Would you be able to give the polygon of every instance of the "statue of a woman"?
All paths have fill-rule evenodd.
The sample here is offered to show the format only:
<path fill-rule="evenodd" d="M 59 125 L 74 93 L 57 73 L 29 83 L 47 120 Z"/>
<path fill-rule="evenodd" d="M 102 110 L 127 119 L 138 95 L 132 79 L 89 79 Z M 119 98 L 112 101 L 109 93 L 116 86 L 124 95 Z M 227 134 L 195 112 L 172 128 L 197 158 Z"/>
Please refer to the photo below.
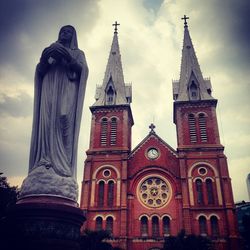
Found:
<path fill-rule="evenodd" d="M 41 57 L 40 62 L 37 66 L 35 77 L 35 86 L 34 107 L 33 122 L 29 166 L 29 174 L 23 184 L 21 192 L 21 196 L 37 194 L 47 194 L 63 196 L 75 199 L 68 191 L 62 190 L 64 185 L 68 189 L 72 190 L 77 185 L 75 180 L 76 176 L 76 164 L 78 137 L 87 77 L 88 75 L 88 69 L 84 54 L 81 50 L 78 49 L 76 33 L 74 27 L 68 25 L 61 28 L 58 40 L 43 51 Z M 40 182 L 37 178 L 41 179 Z"/>

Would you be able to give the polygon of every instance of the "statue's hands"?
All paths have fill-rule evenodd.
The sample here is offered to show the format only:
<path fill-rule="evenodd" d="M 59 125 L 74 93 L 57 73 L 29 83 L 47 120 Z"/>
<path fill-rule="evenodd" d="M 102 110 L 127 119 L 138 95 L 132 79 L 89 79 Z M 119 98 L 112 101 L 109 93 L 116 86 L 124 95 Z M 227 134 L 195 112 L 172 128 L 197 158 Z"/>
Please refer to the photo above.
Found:
<path fill-rule="evenodd" d="M 72 57 L 69 52 L 64 46 L 59 43 L 56 43 L 54 46 L 54 47 L 57 52 L 58 53 L 68 62 L 70 62 L 72 59 Z"/>
<path fill-rule="evenodd" d="M 44 63 L 47 63 L 49 58 L 52 54 L 54 50 L 51 46 L 46 48 L 45 48 L 42 53 L 40 61 Z"/>

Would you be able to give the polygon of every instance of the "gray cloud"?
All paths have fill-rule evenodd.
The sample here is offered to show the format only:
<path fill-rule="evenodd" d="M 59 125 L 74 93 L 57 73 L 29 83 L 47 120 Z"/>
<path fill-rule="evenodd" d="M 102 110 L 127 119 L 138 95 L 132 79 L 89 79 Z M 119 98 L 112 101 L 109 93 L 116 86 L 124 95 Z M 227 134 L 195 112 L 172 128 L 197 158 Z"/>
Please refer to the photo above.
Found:
<path fill-rule="evenodd" d="M 33 46 L 38 47 L 39 44 L 43 44 L 42 48 L 48 41 L 53 42 L 57 37 L 57 33 L 60 27 L 66 24 L 71 24 L 76 27 L 86 23 L 86 24 L 83 28 L 86 33 L 91 30 L 94 25 L 99 12 L 97 4 L 99 0 L 83 0 L 85 1 L 77 0 L 70 1 L 64 0 L 45 0 L 41 1 L 25 0 L 16 1 L 2 0 L 0 3 L 0 30 L 1 34 L 0 47 L 0 65 L 3 64 L 14 63 L 17 68 L 28 75 L 30 68 L 24 67 L 23 61 L 26 60 L 26 64 L 29 64 L 33 61 L 30 59 Z M 37 51 L 38 55 L 42 51 Z"/>
<path fill-rule="evenodd" d="M 14 97 L 8 96 L 4 94 L 1 94 L 0 109 L 0 116 L 4 116 L 23 117 L 30 116 L 32 112 L 31 108 L 32 106 L 32 98 L 27 94 L 23 92 L 20 92 L 18 96 Z"/>

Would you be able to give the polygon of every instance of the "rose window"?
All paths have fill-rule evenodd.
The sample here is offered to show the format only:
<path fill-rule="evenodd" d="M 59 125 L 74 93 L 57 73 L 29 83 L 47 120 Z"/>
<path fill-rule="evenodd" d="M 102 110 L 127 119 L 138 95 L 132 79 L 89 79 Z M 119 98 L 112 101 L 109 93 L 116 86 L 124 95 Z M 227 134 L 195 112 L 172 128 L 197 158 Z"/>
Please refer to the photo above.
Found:
<path fill-rule="evenodd" d="M 163 179 L 156 177 L 150 177 L 143 181 L 139 188 L 139 196 L 142 203 L 150 207 L 160 207 L 167 203 L 170 197 L 170 193 L 169 186 Z"/>

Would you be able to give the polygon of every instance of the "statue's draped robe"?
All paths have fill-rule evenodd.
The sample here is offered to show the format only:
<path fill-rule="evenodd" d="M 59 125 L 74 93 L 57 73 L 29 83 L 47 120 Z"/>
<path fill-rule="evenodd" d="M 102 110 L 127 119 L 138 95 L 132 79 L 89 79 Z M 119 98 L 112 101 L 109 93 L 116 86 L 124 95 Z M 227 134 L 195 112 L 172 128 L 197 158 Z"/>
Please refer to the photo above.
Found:
<path fill-rule="evenodd" d="M 41 74 L 41 64 L 38 64 L 35 76 L 35 89 L 34 106 L 33 123 L 31 143 L 29 168 L 29 172 L 38 167 L 54 168 L 53 169 L 57 175 L 76 178 L 76 162 L 78 138 L 84 97 L 88 70 L 84 54 L 77 46 L 76 33 L 74 32 L 70 47 L 68 50 L 75 61 L 82 66 L 82 71 L 77 73 L 64 59 L 60 61 L 49 59 L 51 64 L 46 69 L 45 74 Z"/>

